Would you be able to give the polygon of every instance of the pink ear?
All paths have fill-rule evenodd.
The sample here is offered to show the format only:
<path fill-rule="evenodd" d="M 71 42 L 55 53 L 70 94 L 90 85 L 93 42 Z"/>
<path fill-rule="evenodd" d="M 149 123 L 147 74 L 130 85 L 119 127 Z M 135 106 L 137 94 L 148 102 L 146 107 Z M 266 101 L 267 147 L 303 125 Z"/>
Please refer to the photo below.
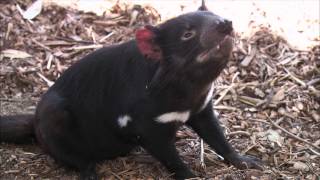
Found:
<path fill-rule="evenodd" d="M 162 53 L 160 48 L 155 42 L 156 33 L 151 29 L 155 27 L 149 26 L 145 26 L 144 28 L 137 30 L 135 34 L 138 47 L 140 51 L 146 58 L 156 60 L 161 60 L 162 58 Z"/>

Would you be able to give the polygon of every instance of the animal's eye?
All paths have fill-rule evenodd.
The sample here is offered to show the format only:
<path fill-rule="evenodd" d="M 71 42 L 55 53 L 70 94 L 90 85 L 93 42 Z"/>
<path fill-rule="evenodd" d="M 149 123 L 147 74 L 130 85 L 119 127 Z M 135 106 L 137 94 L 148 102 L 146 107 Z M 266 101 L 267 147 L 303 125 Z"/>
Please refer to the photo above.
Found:
<path fill-rule="evenodd" d="M 181 39 L 184 41 L 188 40 L 194 37 L 196 33 L 194 30 L 187 30 L 189 31 L 185 31 L 182 36 Z"/>

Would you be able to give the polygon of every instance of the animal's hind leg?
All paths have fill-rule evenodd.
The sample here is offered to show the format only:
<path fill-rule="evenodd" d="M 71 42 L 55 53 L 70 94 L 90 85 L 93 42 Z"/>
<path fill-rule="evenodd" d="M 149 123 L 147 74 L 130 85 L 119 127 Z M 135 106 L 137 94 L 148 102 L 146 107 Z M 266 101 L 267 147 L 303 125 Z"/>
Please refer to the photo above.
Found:
<path fill-rule="evenodd" d="M 85 169 L 81 170 L 80 171 L 80 180 L 97 180 L 98 178 L 97 174 L 96 173 L 96 169 L 95 171 L 96 165 L 93 163 L 89 164 Z"/>
<path fill-rule="evenodd" d="M 36 116 L 35 128 L 36 130 L 37 138 L 44 148 L 54 159 L 63 164 L 76 169 L 80 171 L 81 175 L 81 179 L 91 180 L 98 179 L 95 171 L 95 160 L 90 158 L 91 154 L 89 146 L 86 142 L 82 137 L 82 132 L 79 125 L 77 120 L 68 109 L 68 105 L 66 101 L 62 98 L 56 94 L 49 94 L 39 103 Z"/>
<path fill-rule="evenodd" d="M 71 152 L 73 151 L 68 152 L 69 148 L 65 149 L 65 148 L 58 146 L 54 146 L 56 147 L 49 149 L 53 152 L 49 152 L 54 158 L 57 162 L 77 170 L 80 172 L 80 179 L 83 180 L 94 180 L 98 179 L 95 168 L 96 167 L 96 163 L 88 158 L 85 157 L 80 155 L 75 152 Z"/>
<path fill-rule="evenodd" d="M 56 159 L 58 163 L 61 163 L 75 169 L 80 172 L 80 179 L 83 180 L 94 180 L 98 179 L 95 168 L 96 168 L 96 163 L 94 162 L 79 156 L 74 154 L 68 154 L 67 152 L 63 152 L 62 149 L 57 150 L 57 148 L 53 155 L 52 156 Z"/>

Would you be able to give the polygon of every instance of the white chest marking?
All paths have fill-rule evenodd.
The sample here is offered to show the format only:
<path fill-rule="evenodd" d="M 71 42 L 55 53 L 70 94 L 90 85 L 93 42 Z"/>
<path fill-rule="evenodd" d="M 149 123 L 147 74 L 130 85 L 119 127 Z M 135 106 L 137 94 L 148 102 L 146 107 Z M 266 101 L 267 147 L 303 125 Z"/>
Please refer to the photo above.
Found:
<path fill-rule="evenodd" d="M 175 121 L 184 123 L 188 120 L 190 115 L 190 111 L 185 111 L 181 112 L 171 112 L 163 114 L 157 117 L 156 118 L 155 120 L 160 123 L 166 123 L 173 122 Z"/>
<path fill-rule="evenodd" d="M 200 111 L 202 111 L 207 105 L 212 98 L 213 94 L 213 88 L 214 90 L 213 85 L 211 85 L 210 89 L 206 97 L 204 102 L 199 110 Z"/>
<path fill-rule="evenodd" d="M 129 121 L 132 121 L 132 118 L 128 115 L 121 115 L 123 116 L 119 116 L 118 120 L 118 124 L 121 128 L 126 127 Z"/>

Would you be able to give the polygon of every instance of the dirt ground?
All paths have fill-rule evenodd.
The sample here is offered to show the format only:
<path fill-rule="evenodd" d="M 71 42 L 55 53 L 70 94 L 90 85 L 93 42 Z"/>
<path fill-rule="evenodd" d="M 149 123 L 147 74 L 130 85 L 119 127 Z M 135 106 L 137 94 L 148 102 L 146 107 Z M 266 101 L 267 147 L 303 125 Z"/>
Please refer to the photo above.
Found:
<path fill-rule="evenodd" d="M 177 134 L 177 148 L 185 161 L 201 178 L 218 179 L 305 179 L 320 180 L 320 45 L 315 45 L 307 50 L 298 50 L 267 27 L 260 26 L 246 36 L 237 35 L 232 60 L 215 83 L 214 106 L 229 141 L 243 154 L 253 155 L 261 159 L 264 163 L 266 168 L 262 171 L 254 170 L 239 170 L 227 165 L 205 144 L 202 150 L 199 137 L 186 127 L 181 128 Z M 24 19 L 18 11 L 14 1 L 0 1 L 0 8 L 0 115 L 9 114 L 32 113 L 39 98 L 62 72 L 81 57 L 100 47 L 122 42 L 133 38 L 134 30 L 147 23 L 156 24 L 159 20 L 160 15 L 154 7 L 148 6 L 141 6 L 137 11 L 139 15 L 135 17 L 135 10 L 124 4 L 112 4 L 108 10 L 101 16 L 55 5 L 45 6 L 37 17 L 31 21 Z M 25 145 L 18 145 L 2 143 L 0 147 L 0 179 L 77 179 L 77 173 L 58 164 L 35 144 Z M 170 175 L 163 166 L 142 149 L 138 148 L 128 156 L 107 161 L 98 165 L 97 170 L 102 179 L 169 179 Z M 15 1 L 24 9 L 32 2 L 29 1 Z M 204 162 L 199 158 L 204 155 Z"/>

